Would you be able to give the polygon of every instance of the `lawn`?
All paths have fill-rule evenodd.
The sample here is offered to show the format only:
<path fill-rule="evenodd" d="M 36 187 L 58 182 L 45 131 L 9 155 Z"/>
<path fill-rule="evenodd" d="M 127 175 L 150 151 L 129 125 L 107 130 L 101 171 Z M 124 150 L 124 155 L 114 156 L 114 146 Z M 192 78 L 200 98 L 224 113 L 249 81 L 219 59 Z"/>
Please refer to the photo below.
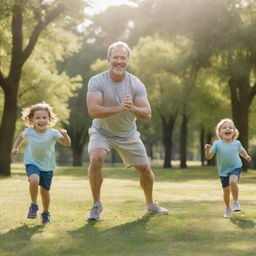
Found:
<path fill-rule="evenodd" d="M 26 218 L 27 211 L 30 201 L 28 191 L 28 182 L 22 165 L 13 164 L 11 178 L 0 177 L 0 256 L 7 256 L 118 256 L 210 256 L 214 255 L 231 256 L 256 256 L 255 236 L 256 232 L 256 206 L 255 202 L 256 192 L 256 171 L 250 170 L 242 175 L 240 182 L 240 201 L 243 211 L 235 214 L 229 219 L 223 218 L 224 206 L 222 199 L 222 192 L 215 168 L 193 166 L 183 170 L 176 168 L 170 169 L 154 168 L 155 178 L 154 196 L 157 201 L 170 210 L 170 214 L 166 216 L 150 216 L 145 214 L 145 209 L 143 193 L 139 186 L 138 178 L 135 172 L 121 167 L 104 167 L 104 181 L 102 189 L 102 198 L 104 210 L 101 221 L 88 223 L 85 218 L 91 205 L 91 196 L 87 176 L 86 166 L 82 168 L 68 167 L 57 167 L 51 191 L 51 223 L 44 226 L 40 224 L 40 219 L 32 220 Z M 41 200 L 38 205 L 41 209 Z"/>

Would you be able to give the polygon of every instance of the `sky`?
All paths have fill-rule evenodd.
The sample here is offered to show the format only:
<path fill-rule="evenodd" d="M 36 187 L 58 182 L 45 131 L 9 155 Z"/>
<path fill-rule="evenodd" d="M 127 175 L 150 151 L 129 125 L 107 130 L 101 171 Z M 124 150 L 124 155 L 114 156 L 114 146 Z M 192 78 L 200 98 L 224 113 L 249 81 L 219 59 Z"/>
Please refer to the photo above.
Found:
<path fill-rule="evenodd" d="M 110 6 L 117 5 L 127 4 L 132 6 L 136 6 L 136 4 L 134 3 L 132 3 L 128 0 L 90 0 L 91 4 L 93 8 L 90 9 L 90 11 L 92 14 L 97 13 L 105 9 Z"/>

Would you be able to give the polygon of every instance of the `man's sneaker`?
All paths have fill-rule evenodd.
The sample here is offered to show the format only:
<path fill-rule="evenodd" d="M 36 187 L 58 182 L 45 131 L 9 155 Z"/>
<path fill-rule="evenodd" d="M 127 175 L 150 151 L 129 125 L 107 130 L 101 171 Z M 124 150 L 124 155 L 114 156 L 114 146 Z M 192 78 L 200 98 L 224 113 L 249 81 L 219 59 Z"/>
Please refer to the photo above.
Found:
<path fill-rule="evenodd" d="M 158 203 L 154 202 L 150 204 L 147 208 L 147 213 L 152 214 L 160 214 L 158 215 L 165 214 L 169 214 L 169 211 L 168 210 L 164 208 L 159 206 Z"/>
<path fill-rule="evenodd" d="M 41 214 L 41 220 L 42 224 L 46 224 L 50 222 L 50 213 L 47 211 L 43 211 Z"/>
<path fill-rule="evenodd" d="M 87 217 L 87 220 L 91 220 L 98 221 L 100 218 L 101 213 L 102 215 L 103 210 L 102 203 L 100 202 L 96 202 L 90 210 L 90 211 Z"/>
<path fill-rule="evenodd" d="M 224 216 L 226 218 L 230 218 L 232 215 L 232 208 L 231 207 L 227 207 L 225 211 Z"/>
<path fill-rule="evenodd" d="M 35 219 L 37 217 L 38 205 L 34 203 L 30 203 L 32 204 L 30 205 L 28 213 L 27 218 Z"/>
<path fill-rule="evenodd" d="M 233 201 L 232 206 L 232 208 L 234 212 L 239 211 L 241 211 L 241 209 L 240 205 L 238 201 Z"/>

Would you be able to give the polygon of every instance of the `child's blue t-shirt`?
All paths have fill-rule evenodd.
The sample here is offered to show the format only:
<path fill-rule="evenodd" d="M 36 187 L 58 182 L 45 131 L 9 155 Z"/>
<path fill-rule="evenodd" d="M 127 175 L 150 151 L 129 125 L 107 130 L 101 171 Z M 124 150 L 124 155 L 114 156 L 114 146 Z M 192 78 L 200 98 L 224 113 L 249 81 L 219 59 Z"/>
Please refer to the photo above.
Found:
<path fill-rule="evenodd" d="M 57 141 L 64 137 L 62 135 L 57 129 L 48 128 L 44 133 L 40 133 L 36 132 L 34 128 L 26 128 L 23 133 L 23 137 L 27 140 L 26 149 L 24 153 L 24 159 L 25 165 L 32 164 L 38 167 L 42 171 L 53 171 L 56 165 L 55 158 L 55 145 Z"/>
<path fill-rule="evenodd" d="M 244 151 L 244 149 L 240 142 L 241 141 L 235 140 L 231 142 L 226 142 L 222 140 L 217 140 L 219 141 L 214 142 L 210 152 L 215 153 L 216 153 L 218 172 L 219 172 L 219 176 L 229 176 L 229 173 L 233 171 L 236 168 L 240 168 L 242 167 L 242 163 L 241 159 L 239 155 L 240 152 Z"/>

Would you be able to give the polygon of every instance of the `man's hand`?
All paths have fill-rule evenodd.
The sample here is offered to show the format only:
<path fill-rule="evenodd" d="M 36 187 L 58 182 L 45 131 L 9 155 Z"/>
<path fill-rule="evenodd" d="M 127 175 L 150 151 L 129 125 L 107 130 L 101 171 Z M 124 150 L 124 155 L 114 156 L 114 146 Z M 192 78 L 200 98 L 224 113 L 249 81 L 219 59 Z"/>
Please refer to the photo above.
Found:
<path fill-rule="evenodd" d="M 124 109 L 125 110 L 130 111 L 132 110 L 134 105 L 132 99 L 130 95 L 125 95 L 127 96 L 124 96 L 122 104 Z"/>

